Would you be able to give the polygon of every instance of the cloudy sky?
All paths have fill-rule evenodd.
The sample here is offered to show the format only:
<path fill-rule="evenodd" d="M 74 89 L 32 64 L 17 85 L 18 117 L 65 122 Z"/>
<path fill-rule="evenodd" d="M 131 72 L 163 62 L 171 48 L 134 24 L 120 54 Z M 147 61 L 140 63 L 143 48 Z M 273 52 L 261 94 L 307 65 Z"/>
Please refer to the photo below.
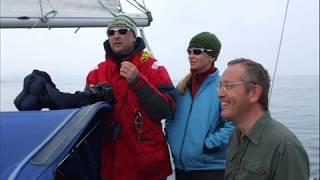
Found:
<path fill-rule="evenodd" d="M 222 1 L 214 0 L 186 0 L 182 1 L 164 0 L 145 0 L 147 7 L 152 12 L 154 20 L 149 27 L 144 28 L 148 41 L 154 54 L 161 64 L 165 65 L 173 79 L 178 80 L 188 73 L 189 69 L 186 50 L 189 40 L 196 34 L 203 31 L 209 31 L 215 33 L 222 43 L 222 50 L 216 65 L 222 72 L 228 61 L 235 58 L 244 57 L 252 59 L 264 64 L 271 74 L 273 74 L 276 61 L 282 26 L 287 0 L 226 0 Z M 15 29 L 1 29 L 1 77 L 2 83 L 11 79 L 21 79 L 34 69 L 46 70 L 54 79 L 65 80 L 74 77 L 79 80 L 84 81 L 87 72 L 104 59 L 103 41 L 107 38 L 104 28 L 82 28 L 76 34 L 74 29 Z M 277 71 L 277 75 L 300 75 L 319 74 L 319 0 L 290 0 L 287 19 Z"/>

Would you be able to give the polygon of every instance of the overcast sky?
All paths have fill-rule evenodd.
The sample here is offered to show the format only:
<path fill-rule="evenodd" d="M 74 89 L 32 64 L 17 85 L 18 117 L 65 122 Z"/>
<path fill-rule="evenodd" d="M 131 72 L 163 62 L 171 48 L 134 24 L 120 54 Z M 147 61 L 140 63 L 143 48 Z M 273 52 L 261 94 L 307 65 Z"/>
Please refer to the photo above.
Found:
<path fill-rule="evenodd" d="M 273 74 L 275 65 L 287 0 L 206 0 L 145 0 L 146 5 L 152 13 L 154 20 L 149 27 L 144 28 L 145 34 L 154 54 L 161 64 L 165 65 L 174 80 L 179 80 L 189 71 L 189 67 L 186 50 L 190 39 L 196 34 L 203 31 L 209 31 L 215 33 L 222 43 L 222 49 L 216 65 L 223 72 L 228 61 L 235 58 L 242 57 L 253 59 L 261 63 Z M 2 83 L 14 77 L 20 79 L 35 69 L 45 70 L 55 79 L 69 79 L 65 76 L 76 77 L 83 82 L 88 71 L 96 66 L 96 64 L 104 60 L 104 54 L 103 43 L 106 38 L 105 28 L 82 28 L 75 34 L 75 29 L 15 29 L 1 29 L 1 77 Z M 277 72 L 278 75 L 290 75 L 319 74 L 319 0 L 291 0 L 290 2 Z"/>

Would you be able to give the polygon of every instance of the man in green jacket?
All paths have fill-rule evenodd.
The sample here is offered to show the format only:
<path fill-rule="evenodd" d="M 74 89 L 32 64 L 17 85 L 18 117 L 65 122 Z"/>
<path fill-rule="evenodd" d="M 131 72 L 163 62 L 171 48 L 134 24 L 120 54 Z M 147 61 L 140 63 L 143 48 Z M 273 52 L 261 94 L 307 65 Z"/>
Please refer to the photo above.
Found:
<path fill-rule="evenodd" d="M 225 174 L 225 180 L 308 180 L 310 169 L 308 156 L 302 144 L 292 132 L 282 124 L 271 117 L 268 107 L 268 96 L 270 84 L 270 78 L 268 73 L 261 64 L 248 59 L 241 58 L 230 61 L 227 68 L 224 72 L 218 87 L 220 97 L 222 105 L 221 116 L 233 122 L 236 127 L 231 140 L 227 155 L 226 169 Z"/>

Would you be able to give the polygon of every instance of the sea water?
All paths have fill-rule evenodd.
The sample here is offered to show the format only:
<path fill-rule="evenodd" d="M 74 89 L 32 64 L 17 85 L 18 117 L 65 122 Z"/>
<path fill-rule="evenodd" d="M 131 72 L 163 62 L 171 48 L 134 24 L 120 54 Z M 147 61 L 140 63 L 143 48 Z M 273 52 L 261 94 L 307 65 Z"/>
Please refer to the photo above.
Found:
<path fill-rule="evenodd" d="M 303 144 L 309 156 L 311 168 L 310 169 L 311 177 L 319 177 L 319 76 L 284 76 L 275 78 L 270 101 L 270 110 L 273 117 L 284 124 L 295 133 L 298 138 Z M 12 82 L 2 81 L 0 86 L 1 98 L 1 104 L 0 111 L 16 111 L 13 102 L 16 95 L 21 91 L 23 82 Z M 78 78 L 78 81 L 68 82 L 64 80 L 56 80 L 55 82 L 57 86 L 61 91 L 70 92 L 74 92 L 78 90 L 82 90 L 84 82 L 80 82 Z M 167 179 L 173 180 L 175 176 L 171 176 Z"/>

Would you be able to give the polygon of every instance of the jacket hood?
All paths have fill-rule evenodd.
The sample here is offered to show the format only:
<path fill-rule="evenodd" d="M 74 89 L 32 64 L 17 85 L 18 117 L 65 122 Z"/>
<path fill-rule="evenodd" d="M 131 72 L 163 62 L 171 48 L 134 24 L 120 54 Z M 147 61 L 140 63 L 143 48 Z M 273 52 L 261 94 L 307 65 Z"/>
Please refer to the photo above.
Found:
<path fill-rule="evenodd" d="M 106 54 L 106 58 L 111 58 L 118 64 L 120 64 L 123 60 L 128 58 L 132 56 L 138 52 L 141 51 L 146 48 L 145 44 L 142 38 L 141 37 L 137 37 L 134 49 L 130 52 L 127 54 L 123 55 L 119 55 L 114 52 L 113 51 L 110 46 L 109 41 L 110 40 L 107 40 L 103 43 Z"/>

